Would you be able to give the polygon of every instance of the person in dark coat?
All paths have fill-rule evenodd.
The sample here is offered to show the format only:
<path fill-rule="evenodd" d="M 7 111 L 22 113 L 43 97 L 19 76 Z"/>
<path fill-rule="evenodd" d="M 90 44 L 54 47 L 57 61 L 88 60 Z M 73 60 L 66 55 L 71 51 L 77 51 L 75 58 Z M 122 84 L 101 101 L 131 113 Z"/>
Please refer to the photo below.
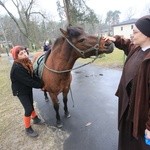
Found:
<path fill-rule="evenodd" d="M 43 48 L 44 52 L 46 52 L 50 50 L 51 50 L 51 46 L 49 41 L 46 41 L 44 44 Z"/>
<path fill-rule="evenodd" d="M 126 62 L 125 62 L 121 78 L 116 95 L 119 99 L 118 104 L 118 121 L 119 137 L 118 150 L 150 150 L 150 145 L 145 144 L 145 138 L 150 140 L 150 15 L 146 15 L 148 16 L 144 16 L 137 20 L 133 29 L 133 36 L 132 40 L 123 38 L 120 36 L 116 35 L 113 37 L 105 37 L 105 41 L 109 40 L 113 41 L 116 47 L 124 51 L 127 56 Z"/>
<path fill-rule="evenodd" d="M 11 70 L 10 75 L 12 91 L 14 96 L 17 96 L 21 103 L 25 111 L 24 117 L 23 118 L 25 129 L 26 134 L 31 137 L 37 137 L 38 135 L 38 133 L 32 129 L 31 124 L 31 119 L 33 119 L 33 123 L 36 124 L 42 124 L 43 122 L 37 115 L 34 108 L 33 101 L 33 95 L 32 88 L 41 88 L 43 87 L 43 83 L 42 82 L 39 78 L 34 75 L 33 71 L 33 67 L 31 62 L 28 56 L 27 52 L 24 47 L 20 46 L 17 46 L 12 49 L 11 50 L 12 56 L 14 60 Z"/>

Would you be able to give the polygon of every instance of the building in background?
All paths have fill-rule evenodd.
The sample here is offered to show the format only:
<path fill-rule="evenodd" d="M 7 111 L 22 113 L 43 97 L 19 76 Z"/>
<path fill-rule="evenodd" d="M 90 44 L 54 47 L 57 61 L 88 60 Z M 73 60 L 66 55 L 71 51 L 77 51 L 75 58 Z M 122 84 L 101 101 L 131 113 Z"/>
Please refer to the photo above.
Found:
<path fill-rule="evenodd" d="M 112 29 L 113 27 L 113 35 L 120 35 L 126 38 L 132 38 L 133 30 L 134 25 L 137 20 L 138 19 L 130 19 L 130 20 L 122 22 L 118 24 L 113 26 Z"/>

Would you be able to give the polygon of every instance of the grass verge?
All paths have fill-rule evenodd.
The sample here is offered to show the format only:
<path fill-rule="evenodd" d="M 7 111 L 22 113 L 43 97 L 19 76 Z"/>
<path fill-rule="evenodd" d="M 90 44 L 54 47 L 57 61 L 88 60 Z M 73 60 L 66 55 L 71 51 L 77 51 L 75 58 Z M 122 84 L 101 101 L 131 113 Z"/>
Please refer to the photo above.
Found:
<path fill-rule="evenodd" d="M 104 54 L 102 55 L 97 59 L 96 60 L 93 64 L 95 65 L 99 65 L 99 66 L 107 68 L 122 69 L 125 59 L 125 57 L 123 51 L 119 50 L 117 49 L 118 48 L 114 49 L 114 52 L 110 54 Z M 88 63 L 86 62 L 92 61 L 93 58 L 88 58 L 90 59 L 80 59 L 77 61 L 84 63 Z"/>
<path fill-rule="evenodd" d="M 9 77 L 11 65 L 10 62 L 9 62 L 7 57 L 0 57 L 0 137 L 2 133 L 6 131 L 4 130 L 9 127 L 11 125 L 10 120 L 11 120 L 11 123 L 14 119 L 13 118 L 14 117 L 12 113 L 11 112 L 17 109 L 15 108 L 18 108 L 17 103 L 17 101 L 15 97 L 13 97 L 11 90 L 10 81 L 10 77 Z M 12 118 L 12 120 L 10 119 Z"/>

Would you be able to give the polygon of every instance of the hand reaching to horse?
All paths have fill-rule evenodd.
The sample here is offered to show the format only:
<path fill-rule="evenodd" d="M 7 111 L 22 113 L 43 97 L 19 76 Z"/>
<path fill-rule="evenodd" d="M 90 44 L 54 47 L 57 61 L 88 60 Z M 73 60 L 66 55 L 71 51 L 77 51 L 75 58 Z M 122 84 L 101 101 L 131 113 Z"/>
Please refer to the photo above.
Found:
<path fill-rule="evenodd" d="M 115 42 L 117 40 L 113 37 L 109 36 L 105 37 L 104 38 L 105 41 L 110 41 Z"/>

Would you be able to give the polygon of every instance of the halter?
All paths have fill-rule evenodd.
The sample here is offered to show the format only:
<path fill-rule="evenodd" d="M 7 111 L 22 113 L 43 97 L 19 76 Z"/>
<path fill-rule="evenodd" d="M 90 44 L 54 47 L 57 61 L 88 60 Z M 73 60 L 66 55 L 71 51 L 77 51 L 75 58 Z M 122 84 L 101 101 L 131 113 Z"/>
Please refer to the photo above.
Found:
<path fill-rule="evenodd" d="M 85 50 L 81 50 L 74 45 L 70 40 L 69 42 L 69 39 L 64 36 L 64 37 L 69 44 L 78 52 L 80 53 L 83 58 L 85 58 L 85 54 L 91 51 L 96 51 L 96 55 L 98 55 L 99 45 L 99 41 L 101 37 L 98 36 L 98 43 L 96 44 L 92 47 Z"/>

